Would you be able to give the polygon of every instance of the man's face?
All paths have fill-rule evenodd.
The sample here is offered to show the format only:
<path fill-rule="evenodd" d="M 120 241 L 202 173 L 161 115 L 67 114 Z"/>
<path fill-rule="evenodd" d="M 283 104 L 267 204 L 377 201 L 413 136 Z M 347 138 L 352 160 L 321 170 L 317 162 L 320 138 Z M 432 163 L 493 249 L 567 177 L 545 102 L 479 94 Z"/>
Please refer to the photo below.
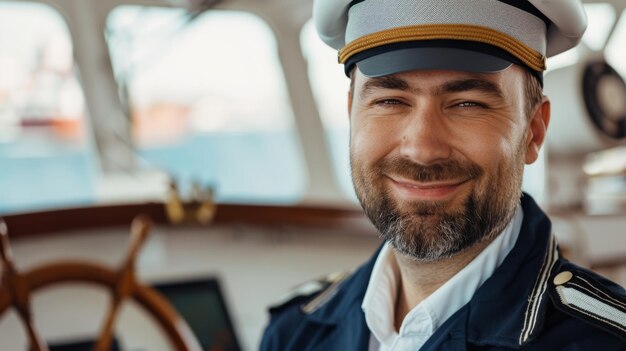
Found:
<path fill-rule="evenodd" d="M 353 94 L 350 100 L 352 177 L 357 195 L 367 215 L 381 233 L 399 252 L 422 261 L 431 261 L 449 257 L 481 241 L 493 239 L 509 222 L 519 201 L 524 163 L 534 162 L 548 121 L 544 118 L 543 130 L 525 116 L 524 86 L 523 71 L 514 66 L 499 73 L 481 74 L 452 71 L 414 71 L 378 78 L 369 78 L 356 71 Z"/>

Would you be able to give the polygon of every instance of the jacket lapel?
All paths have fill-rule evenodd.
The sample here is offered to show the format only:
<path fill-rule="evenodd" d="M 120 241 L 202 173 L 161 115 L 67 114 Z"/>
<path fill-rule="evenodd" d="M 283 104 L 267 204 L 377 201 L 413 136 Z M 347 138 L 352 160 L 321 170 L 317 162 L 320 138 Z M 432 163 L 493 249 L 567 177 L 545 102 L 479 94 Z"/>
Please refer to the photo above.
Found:
<path fill-rule="evenodd" d="M 551 233 L 551 223 L 529 195 L 525 195 L 522 200 L 524 219 L 519 236 L 514 248 L 494 273 L 478 290 L 468 305 L 467 334 L 468 341 L 481 345 L 494 345 L 516 349 L 532 339 L 541 328 L 541 322 L 549 299 L 546 293 L 547 281 L 554 266 L 559 257 L 555 239 Z"/>
<path fill-rule="evenodd" d="M 347 312 L 344 319 L 335 325 L 326 338 L 313 349 L 315 351 L 335 351 L 358 350 L 367 350 L 369 341 L 370 333 L 366 323 L 359 303 L 352 306 Z"/>

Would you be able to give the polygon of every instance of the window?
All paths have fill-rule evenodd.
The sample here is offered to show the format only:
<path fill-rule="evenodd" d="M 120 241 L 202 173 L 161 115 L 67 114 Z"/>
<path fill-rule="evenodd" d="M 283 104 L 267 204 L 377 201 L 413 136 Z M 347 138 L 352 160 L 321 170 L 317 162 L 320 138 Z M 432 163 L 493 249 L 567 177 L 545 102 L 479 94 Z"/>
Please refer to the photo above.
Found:
<path fill-rule="evenodd" d="M 218 201 L 273 202 L 293 202 L 298 200 L 304 191 L 305 171 L 294 129 L 293 116 L 277 52 L 277 43 L 268 25 L 254 14 L 232 11 L 209 11 L 193 19 L 183 9 L 131 6 L 122 6 L 115 9 L 108 18 L 106 32 L 116 78 L 123 92 L 127 92 L 128 109 L 132 118 L 134 143 L 145 166 L 164 170 L 184 186 L 192 182 L 215 187 Z"/>
<path fill-rule="evenodd" d="M 51 6 L 26 2 L 0 2 L 0 33 L 4 33 L 0 38 L 0 170 L 0 214 L 19 212 L 46 208 L 89 203 L 93 201 L 96 166 L 86 127 L 84 100 L 72 56 L 72 43 L 66 24 L 61 16 Z"/>

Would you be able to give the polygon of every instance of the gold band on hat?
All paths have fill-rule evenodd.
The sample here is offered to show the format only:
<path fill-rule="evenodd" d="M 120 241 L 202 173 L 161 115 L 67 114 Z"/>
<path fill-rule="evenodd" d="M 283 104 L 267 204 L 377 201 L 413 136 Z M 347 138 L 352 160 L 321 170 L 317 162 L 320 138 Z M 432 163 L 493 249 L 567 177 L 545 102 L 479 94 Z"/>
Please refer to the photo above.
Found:
<path fill-rule="evenodd" d="M 540 72 L 546 69 L 545 56 L 513 37 L 493 29 L 481 26 L 464 24 L 428 24 L 426 25 L 417 25 L 394 28 L 363 36 L 349 43 L 339 51 L 339 62 L 343 64 L 352 56 L 366 50 L 385 45 L 403 42 L 433 40 L 458 40 L 479 42 L 497 47 L 504 50 L 534 70 Z"/>

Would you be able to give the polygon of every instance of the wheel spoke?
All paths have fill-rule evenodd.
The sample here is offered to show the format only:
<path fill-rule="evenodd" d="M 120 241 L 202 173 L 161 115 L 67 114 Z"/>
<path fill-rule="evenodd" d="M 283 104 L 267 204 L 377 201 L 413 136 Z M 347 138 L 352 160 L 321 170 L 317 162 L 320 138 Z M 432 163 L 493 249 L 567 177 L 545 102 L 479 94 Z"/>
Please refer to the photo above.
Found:
<path fill-rule="evenodd" d="M 125 259 L 118 273 L 117 278 L 116 285 L 113 292 L 112 304 L 108 310 L 97 342 L 93 349 L 95 351 L 109 351 L 115 322 L 119 310 L 125 299 L 133 295 L 137 283 L 135 277 L 135 265 L 139 252 L 150 232 L 151 228 L 151 221 L 145 216 L 137 216 L 131 225 L 131 235 L 129 248 Z"/>
<path fill-rule="evenodd" d="M 31 346 L 31 350 L 38 351 L 47 351 L 48 349 L 45 343 L 34 326 L 30 309 L 29 288 L 26 280 L 23 275 L 20 275 L 16 268 L 12 258 L 6 223 L 0 217 L 0 258 L 3 266 L 2 285 L 6 287 L 11 302 L 17 311 L 21 321 L 24 325 Z"/>
<path fill-rule="evenodd" d="M 113 327 L 122 301 L 120 300 L 114 299 L 114 301 L 110 308 L 108 309 L 99 338 L 92 351 L 106 351 L 110 350 L 113 331 Z"/>

